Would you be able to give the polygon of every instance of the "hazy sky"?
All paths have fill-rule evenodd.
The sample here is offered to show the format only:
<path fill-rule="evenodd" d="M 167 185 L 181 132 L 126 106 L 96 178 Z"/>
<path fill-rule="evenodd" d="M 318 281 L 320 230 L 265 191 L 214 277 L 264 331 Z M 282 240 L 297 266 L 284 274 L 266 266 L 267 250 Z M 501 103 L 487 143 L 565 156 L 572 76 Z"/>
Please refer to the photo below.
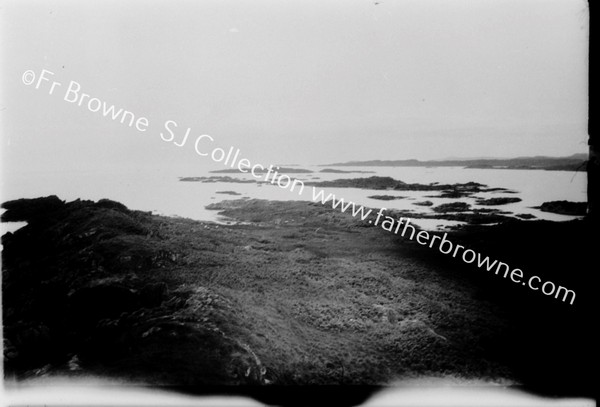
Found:
<path fill-rule="evenodd" d="M 588 12 L 585 0 L 376 0 L 321 0 L 95 1 L 1 1 L 2 97 L 0 105 L 4 170 L 27 168 L 58 171 L 161 167 L 183 169 L 212 163 L 196 156 L 192 148 L 178 148 L 159 139 L 165 120 L 176 120 L 182 133 L 191 126 L 191 135 L 210 134 L 215 140 L 214 146 L 239 148 L 254 163 L 323 163 L 347 160 L 542 155 L 566 155 L 587 151 L 587 72 Z M 150 125 L 143 133 L 62 100 L 69 81 L 77 81 L 86 94 L 149 119 Z M 22 75 L 27 69 L 39 73 L 46 68 L 63 87 L 50 96 L 48 83 L 39 88 L 23 85 Z"/>

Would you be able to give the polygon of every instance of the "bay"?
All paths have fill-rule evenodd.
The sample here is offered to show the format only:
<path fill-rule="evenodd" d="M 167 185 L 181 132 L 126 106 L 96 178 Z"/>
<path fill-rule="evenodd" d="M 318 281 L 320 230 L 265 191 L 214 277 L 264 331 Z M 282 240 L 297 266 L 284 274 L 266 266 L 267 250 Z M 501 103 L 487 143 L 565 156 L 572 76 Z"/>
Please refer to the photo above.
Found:
<path fill-rule="evenodd" d="M 4 173 L 2 177 L 2 201 L 16 199 L 55 195 L 64 200 L 86 199 L 97 200 L 106 198 L 121 202 L 130 208 L 170 216 L 178 216 L 202 221 L 225 222 L 216 212 L 205 208 L 208 204 L 230 199 L 249 198 L 276 200 L 312 200 L 312 187 L 306 186 L 302 195 L 270 184 L 218 182 L 210 183 L 179 181 L 179 177 L 196 176 L 228 176 L 235 179 L 256 181 L 250 174 L 216 174 L 203 171 L 196 173 L 175 173 L 164 170 L 97 172 L 44 172 Z M 387 176 L 409 183 L 456 183 L 477 182 L 492 187 L 509 189 L 516 193 L 491 192 L 479 193 L 471 197 L 452 199 L 438 197 L 438 191 L 387 191 L 350 188 L 323 188 L 326 194 L 333 193 L 338 198 L 371 208 L 386 208 L 424 212 L 431 211 L 429 207 L 415 206 L 416 202 L 428 200 L 435 205 L 454 202 L 466 202 L 477 207 L 476 198 L 508 196 L 522 198 L 521 202 L 493 207 L 516 214 L 530 214 L 539 219 L 566 221 L 576 217 L 543 212 L 534 208 L 544 202 L 557 200 L 586 201 L 586 187 L 587 177 L 585 172 L 489 169 L 468 169 L 460 167 L 342 167 L 342 171 L 357 171 L 346 173 L 321 173 L 322 166 L 298 166 L 314 172 L 306 174 L 289 174 L 306 183 L 339 179 L 378 176 Z M 427 229 L 457 224 L 458 222 L 419 219 L 414 222 Z M 392 201 L 377 200 L 368 197 L 381 194 L 403 197 Z M 219 193 L 226 191 L 233 191 L 240 194 L 235 196 Z"/>

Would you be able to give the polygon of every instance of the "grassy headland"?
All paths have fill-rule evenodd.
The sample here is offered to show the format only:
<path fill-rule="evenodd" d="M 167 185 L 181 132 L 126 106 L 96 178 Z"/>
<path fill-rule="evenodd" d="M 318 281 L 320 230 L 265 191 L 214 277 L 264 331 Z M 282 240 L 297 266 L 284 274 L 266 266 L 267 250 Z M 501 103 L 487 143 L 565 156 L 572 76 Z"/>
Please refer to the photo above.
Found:
<path fill-rule="evenodd" d="M 584 221 L 564 223 L 510 221 L 499 227 L 456 232 L 451 238 L 520 266 L 529 273 L 564 282 L 578 292 L 574 307 L 506 282 L 493 275 L 485 275 L 436 252 L 316 203 L 237 200 L 214 205 L 239 223 L 224 225 L 151 215 L 108 200 L 63 202 L 55 196 L 6 202 L 3 221 L 27 221 L 27 226 L 3 237 L 3 296 L 6 376 L 21 379 L 36 376 L 94 374 L 165 386 L 181 386 L 199 391 L 214 386 L 228 386 L 230 392 L 256 385 L 268 395 L 281 386 L 342 385 L 385 385 L 393 380 L 426 376 L 449 377 L 459 380 L 478 379 L 497 384 L 518 384 L 547 393 L 580 395 L 591 389 L 581 367 L 591 349 L 587 275 L 587 258 L 592 257 L 583 240 L 573 240 L 589 227 Z M 279 401 L 291 403 L 296 393 L 285 389 Z"/>

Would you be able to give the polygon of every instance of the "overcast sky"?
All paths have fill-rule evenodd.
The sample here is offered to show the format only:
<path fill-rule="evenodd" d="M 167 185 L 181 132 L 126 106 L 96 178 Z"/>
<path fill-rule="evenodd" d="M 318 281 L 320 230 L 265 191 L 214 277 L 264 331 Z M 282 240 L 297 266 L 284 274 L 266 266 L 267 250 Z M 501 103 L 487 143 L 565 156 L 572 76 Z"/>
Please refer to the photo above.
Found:
<path fill-rule="evenodd" d="M 165 120 L 176 120 L 182 133 L 190 126 L 192 135 L 209 134 L 215 139 L 214 146 L 239 148 L 251 161 L 265 163 L 321 163 L 368 159 L 440 159 L 448 157 L 504 157 L 530 155 L 567 155 L 586 151 L 588 11 L 585 0 L 334 0 L 94 1 L 1 1 L 2 97 L 0 105 L 4 170 L 33 169 L 60 171 L 118 168 L 182 167 L 198 164 L 192 147 L 180 149 L 159 139 Z M 68 82 L 77 80 L 86 94 L 149 119 L 149 129 L 143 133 L 62 100 Z M 49 96 L 48 87 L 24 86 L 21 76 L 27 69 L 39 73 L 43 68 L 53 72 L 64 88 Z"/>

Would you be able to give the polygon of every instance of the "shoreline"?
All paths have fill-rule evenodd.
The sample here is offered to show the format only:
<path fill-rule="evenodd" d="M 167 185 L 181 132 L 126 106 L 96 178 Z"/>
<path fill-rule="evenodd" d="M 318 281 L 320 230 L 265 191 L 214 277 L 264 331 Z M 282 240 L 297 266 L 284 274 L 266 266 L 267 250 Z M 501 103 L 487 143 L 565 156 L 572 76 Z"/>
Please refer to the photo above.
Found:
<path fill-rule="evenodd" d="M 585 288 L 579 288 L 576 309 L 567 310 L 529 292 L 517 292 L 501 283 L 495 276 L 485 276 L 418 245 L 374 227 L 365 227 L 350 216 L 315 203 L 280 201 L 240 200 L 228 210 L 242 225 L 221 225 L 132 211 L 113 201 L 61 203 L 60 199 L 45 198 L 12 204 L 13 218 L 26 218 L 29 225 L 4 239 L 5 334 L 15 352 L 6 362 L 5 371 L 23 377 L 50 363 L 50 373 L 84 371 L 102 375 L 140 378 L 149 383 L 185 386 L 282 384 L 287 385 L 379 385 L 403 377 L 443 375 L 476 379 L 506 380 L 536 389 L 535 374 L 547 380 L 552 373 L 560 375 L 567 360 L 545 372 L 519 362 L 521 330 L 540 337 L 521 323 L 528 312 L 545 312 L 548 306 L 566 325 L 579 329 L 580 317 L 568 322 L 573 312 L 586 315 Z M 474 227 L 452 234 L 462 241 L 480 242 L 482 234 L 507 236 L 506 228 L 531 229 L 527 222 L 514 221 L 503 227 Z M 565 229 L 582 227 L 582 220 L 562 226 L 540 221 L 534 228 Z M 542 385 L 543 391 L 570 394 L 571 378 L 561 387 Z M 207 343 L 222 356 L 213 361 L 194 342 Z M 31 243 L 44 236 L 52 239 L 52 253 Z M 44 278 L 34 265 L 42 260 L 52 272 Z M 521 248 L 521 259 L 513 252 L 508 259 L 517 264 L 529 254 Z M 180 373 L 188 368 L 196 372 L 193 381 Z M 41 208 L 50 208 L 51 219 L 40 218 Z M 168 360 L 173 366 L 155 365 L 157 357 Z M 116 302 L 116 309 L 104 309 L 108 298 Z M 526 310 L 506 302 L 508 298 L 526 306 Z M 24 323 L 18 315 L 38 315 Z M 75 355 L 78 362 L 75 371 L 68 367 Z M 19 247 L 29 247 L 29 252 L 21 254 Z M 52 281 L 53 291 L 42 289 Z M 129 347 L 134 354 L 122 352 Z"/>

